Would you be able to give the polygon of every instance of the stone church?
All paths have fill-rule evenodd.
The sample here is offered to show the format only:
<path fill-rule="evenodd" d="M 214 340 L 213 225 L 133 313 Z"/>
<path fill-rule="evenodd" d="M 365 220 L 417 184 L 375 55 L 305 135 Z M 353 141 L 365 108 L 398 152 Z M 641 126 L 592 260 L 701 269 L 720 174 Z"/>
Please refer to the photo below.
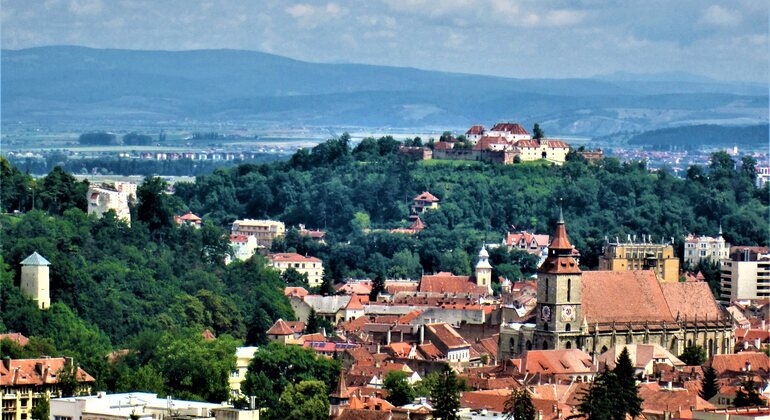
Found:
<path fill-rule="evenodd" d="M 708 356 L 733 352 L 734 336 L 731 320 L 716 302 L 706 282 L 661 283 L 653 270 L 608 271 L 581 271 L 573 255 L 573 248 L 568 239 L 563 216 L 560 215 L 547 257 L 537 272 L 537 303 L 534 323 L 502 323 L 499 341 L 499 356 L 500 360 L 519 356 L 532 349 L 580 349 L 595 356 L 616 345 L 627 343 L 648 344 L 658 343 L 678 356 L 688 345 L 699 345 L 706 349 Z"/>

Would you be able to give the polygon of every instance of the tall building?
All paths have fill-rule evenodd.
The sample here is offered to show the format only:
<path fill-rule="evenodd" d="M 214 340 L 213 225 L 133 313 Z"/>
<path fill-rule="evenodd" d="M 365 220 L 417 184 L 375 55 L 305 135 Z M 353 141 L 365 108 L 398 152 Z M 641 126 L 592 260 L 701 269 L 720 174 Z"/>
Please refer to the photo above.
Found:
<path fill-rule="evenodd" d="M 323 263 L 320 259 L 313 257 L 308 257 L 295 253 L 277 253 L 275 254 L 269 254 L 267 258 L 269 265 L 282 273 L 290 268 L 294 269 L 301 274 L 307 274 L 308 284 L 309 287 L 316 287 L 321 285 L 323 281 L 323 276 L 324 270 Z"/>
<path fill-rule="evenodd" d="M 492 289 L 491 285 L 492 277 L 492 267 L 488 260 L 489 254 L 485 247 L 482 247 L 479 253 L 479 260 L 475 268 L 475 272 L 476 284 L 481 287 L 485 287 L 489 295 L 492 295 Z"/>
<path fill-rule="evenodd" d="M 663 282 L 679 282 L 679 260 L 674 254 L 674 250 L 672 244 L 659 244 L 648 242 L 637 243 L 630 240 L 625 244 L 618 241 L 605 244 L 603 255 L 599 258 L 599 270 L 617 271 L 653 269 Z"/>
<path fill-rule="evenodd" d="M 50 306 L 50 275 L 49 270 L 50 262 L 36 252 L 35 252 L 21 262 L 21 289 L 22 293 L 34 300 L 40 309 L 48 309 Z"/>
<path fill-rule="evenodd" d="M 741 247 L 737 246 L 732 248 L 729 258 L 723 259 L 721 263 L 721 291 L 720 300 L 727 303 L 732 301 L 743 300 L 766 299 L 770 298 L 770 249 L 765 247 Z"/>
<path fill-rule="evenodd" d="M 106 185 L 94 185 L 89 187 L 87 194 L 88 202 L 88 214 L 94 214 L 101 218 L 107 212 L 112 210 L 116 213 L 116 217 L 125 221 L 130 225 L 130 212 L 128 203 L 131 192 L 126 187 L 126 191 L 116 189 Z M 121 185 L 121 189 L 126 186 Z"/>
<path fill-rule="evenodd" d="M 729 257 L 730 253 L 730 244 L 726 243 L 722 235 L 721 225 L 719 231 L 717 238 L 706 236 L 698 236 L 690 234 L 685 238 L 684 253 L 684 261 L 692 268 L 702 261 L 718 263 L 720 261 Z"/>
<path fill-rule="evenodd" d="M 564 220 L 560 216 L 546 259 L 537 271 L 537 302 L 534 323 L 501 323 L 498 358 L 503 359 L 521 355 L 530 350 L 569 349 L 576 348 L 596 356 L 615 346 L 625 344 L 658 344 L 679 355 L 688 345 L 702 345 L 709 355 L 731 353 L 734 346 L 734 335 L 732 325 L 715 300 L 706 282 L 659 282 L 654 270 L 581 271 L 572 253 L 572 247 L 567 236 Z"/>
<path fill-rule="evenodd" d="M 275 238 L 285 235 L 285 226 L 283 222 L 271 220 L 264 220 L 244 219 L 233 222 L 231 232 L 234 235 L 239 235 L 252 236 L 256 237 L 258 249 L 270 249 L 272 243 Z"/>
<path fill-rule="evenodd" d="M 61 396 L 61 389 L 59 385 L 60 374 L 67 360 L 63 357 L 55 358 L 44 357 L 37 359 L 16 359 L 4 358 L 0 364 L 0 400 L 2 400 L 2 420 L 22 420 L 31 419 L 31 413 L 41 400 Z M 79 385 L 75 391 L 77 393 L 90 393 L 91 387 L 95 380 L 92 376 L 77 367 L 76 376 Z"/>

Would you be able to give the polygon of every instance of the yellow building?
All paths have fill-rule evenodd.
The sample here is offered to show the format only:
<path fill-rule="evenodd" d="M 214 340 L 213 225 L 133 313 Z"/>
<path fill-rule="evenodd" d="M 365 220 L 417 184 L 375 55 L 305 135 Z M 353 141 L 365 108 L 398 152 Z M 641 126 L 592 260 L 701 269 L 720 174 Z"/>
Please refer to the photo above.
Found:
<path fill-rule="evenodd" d="M 31 412 L 43 398 L 60 397 L 62 393 L 59 384 L 60 373 L 64 367 L 66 361 L 64 357 L 54 358 L 45 357 L 37 359 L 3 359 L 0 365 L 0 398 L 2 402 L 2 420 L 31 420 Z M 75 390 L 76 394 L 90 393 L 94 378 L 78 367 L 75 375 L 80 383 L 79 389 Z"/>
<path fill-rule="evenodd" d="M 231 235 L 237 235 L 254 236 L 257 241 L 257 245 L 259 249 L 269 249 L 273 241 L 276 237 L 282 237 L 285 233 L 285 226 L 283 222 L 271 220 L 242 219 L 244 220 L 237 220 L 232 224 Z"/>
<path fill-rule="evenodd" d="M 249 365 L 259 347 L 236 347 L 236 369 L 231 372 L 228 383 L 231 391 L 235 396 L 241 396 L 241 386 L 245 379 Z"/>
<path fill-rule="evenodd" d="M 651 269 L 655 270 L 659 279 L 665 282 L 679 282 L 679 260 L 674 254 L 674 250 L 672 244 L 638 243 L 633 242 L 623 243 L 617 242 L 605 244 L 603 255 L 599 259 L 599 270 L 608 271 L 640 270 Z"/>
<path fill-rule="evenodd" d="M 322 260 L 314 257 L 308 257 L 295 253 L 277 253 L 267 255 L 269 266 L 276 269 L 282 273 L 290 268 L 294 269 L 301 274 L 307 274 L 308 287 L 316 287 L 322 285 L 324 270 Z"/>

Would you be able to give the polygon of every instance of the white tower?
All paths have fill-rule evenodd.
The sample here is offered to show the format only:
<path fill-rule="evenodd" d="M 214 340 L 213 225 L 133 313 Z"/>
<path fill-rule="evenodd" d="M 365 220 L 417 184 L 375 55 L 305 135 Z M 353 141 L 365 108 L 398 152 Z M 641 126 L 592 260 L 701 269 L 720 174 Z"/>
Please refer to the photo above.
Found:
<path fill-rule="evenodd" d="M 487 288 L 488 294 L 492 295 L 491 281 L 492 267 L 488 260 L 489 255 L 486 249 L 482 245 L 482 248 L 479 253 L 479 260 L 476 265 L 475 272 L 476 281 L 477 285 L 482 286 Z"/>
<path fill-rule="evenodd" d="M 40 309 L 48 309 L 50 306 L 49 282 L 50 284 L 49 271 L 50 262 L 36 252 L 34 253 L 21 262 L 21 292 L 35 301 Z"/>

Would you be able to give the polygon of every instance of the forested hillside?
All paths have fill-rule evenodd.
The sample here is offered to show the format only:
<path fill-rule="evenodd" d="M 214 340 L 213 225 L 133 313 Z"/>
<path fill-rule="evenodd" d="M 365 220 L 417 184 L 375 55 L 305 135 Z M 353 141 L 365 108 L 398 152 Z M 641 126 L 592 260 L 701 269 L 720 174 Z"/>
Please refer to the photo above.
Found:
<path fill-rule="evenodd" d="M 328 270 L 323 292 L 330 292 L 330 282 L 350 277 L 417 278 L 424 272 L 449 271 L 469 275 L 481 244 L 499 242 L 511 226 L 540 233 L 549 232 L 562 199 L 569 237 L 582 253 L 581 265 L 595 268 L 604 237 L 649 234 L 656 240 L 678 240 L 686 233 L 715 234 L 721 222 L 726 237 L 732 244 L 768 245 L 768 190 L 754 187 L 753 159 L 744 157 L 738 165 L 727 153 L 714 154 L 710 167 L 691 167 L 683 180 L 663 171 L 651 173 L 640 163 L 622 163 L 612 158 L 592 165 L 573 155 L 562 168 L 537 162 L 505 166 L 476 163 L 406 160 L 396 153 L 399 144 L 390 138 L 368 139 L 351 149 L 345 136 L 296 153 L 289 161 L 239 166 L 197 178 L 193 184 L 176 184 L 176 195 L 166 195 L 164 182 L 150 177 L 140 187 L 130 226 L 109 215 L 101 219 L 84 214 L 86 185 L 59 168 L 37 181 L 0 159 L 2 179 L 0 229 L 0 328 L 32 336 L 34 346 L 22 348 L 3 347 L 4 355 L 69 354 L 98 379 L 98 388 L 113 390 L 144 389 L 186 397 L 220 401 L 234 359 L 226 357 L 240 343 L 266 343 L 265 330 L 278 318 L 293 319 L 293 313 L 281 290 L 289 280 L 266 268 L 261 257 L 224 266 L 229 223 L 236 218 L 278 218 L 290 226 L 301 224 L 327 230 L 326 244 L 318 244 L 291 228 L 284 239 L 274 243 L 275 251 L 291 250 L 322 258 Z M 19 261 L 36 250 L 51 262 L 52 309 L 42 312 L 18 292 Z M 495 275 L 516 279 L 534 274 L 536 260 L 527 254 L 497 248 L 490 253 Z M 425 230 L 414 236 L 387 233 L 389 228 L 407 226 L 411 198 L 426 190 L 440 198 L 440 209 L 424 214 Z M 171 217 L 189 209 L 205 217 L 201 230 L 174 225 Z M 132 349 L 116 363 L 107 363 L 108 352 L 121 349 Z M 205 342 L 200 334 L 207 327 L 219 338 Z M 206 385 L 192 389 L 190 383 Z"/>

